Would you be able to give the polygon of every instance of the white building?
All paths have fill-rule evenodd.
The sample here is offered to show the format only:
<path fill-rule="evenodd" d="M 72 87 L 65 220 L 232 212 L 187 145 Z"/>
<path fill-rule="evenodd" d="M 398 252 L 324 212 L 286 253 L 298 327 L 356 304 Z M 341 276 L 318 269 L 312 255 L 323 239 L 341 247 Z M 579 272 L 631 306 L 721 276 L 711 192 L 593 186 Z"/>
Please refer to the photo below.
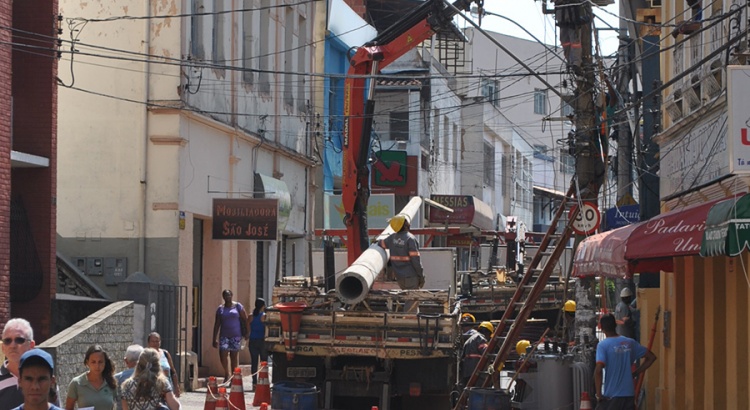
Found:
<path fill-rule="evenodd" d="M 117 258 L 128 275 L 141 270 L 154 281 L 188 288 L 178 310 L 186 312 L 183 322 L 174 324 L 188 329 L 186 349 L 197 351 L 201 366 L 208 366 L 214 374 L 221 369 L 211 342 L 215 308 L 221 303 L 222 289 L 232 289 L 235 298 L 251 310 L 255 298 L 268 295 L 278 275 L 302 275 L 306 270 L 307 236 L 312 229 L 310 217 L 314 211 L 312 185 L 314 162 L 310 135 L 315 131 L 311 119 L 317 110 L 311 73 L 315 71 L 314 21 L 322 3 L 303 2 L 273 7 L 271 0 L 220 1 L 192 0 L 165 2 L 158 1 L 80 2 L 61 0 L 60 11 L 65 19 L 80 18 L 65 30 L 75 29 L 76 53 L 62 57 L 61 83 L 59 101 L 58 250 L 70 258 Z M 278 236 L 268 241 L 214 239 L 212 204 L 213 199 L 254 199 L 262 196 L 279 198 L 285 218 L 279 218 Z M 115 276 L 90 276 L 114 298 L 123 275 Z M 142 19 L 128 19 L 124 16 L 147 17 Z"/>

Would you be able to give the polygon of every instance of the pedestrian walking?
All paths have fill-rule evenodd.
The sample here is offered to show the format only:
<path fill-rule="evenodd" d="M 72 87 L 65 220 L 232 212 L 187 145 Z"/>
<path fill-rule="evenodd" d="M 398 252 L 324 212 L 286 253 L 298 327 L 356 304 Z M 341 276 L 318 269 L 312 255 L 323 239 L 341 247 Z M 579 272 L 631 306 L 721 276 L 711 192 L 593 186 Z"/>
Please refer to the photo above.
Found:
<path fill-rule="evenodd" d="M 157 350 L 160 356 L 159 363 L 169 383 L 171 383 L 173 392 L 176 397 L 180 397 L 181 391 L 179 384 L 179 378 L 170 353 L 165 349 L 161 349 L 161 339 L 160 334 L 156 332 L 153 332 L 148 335 L 147 341 L 148 347 Z"/>
<path fill-rule="evenodd" d="M 181 406 L 172 389 L 172 385 L 162 370 L 160 363 L 161 355 L 155 348 L 145 348 L 140 356 L 133 375 L 122 384 L 122 409 L 127 410 L 155 410 L 164 408 L 164 402 L 169 410 L 179 410 Z"/>
<path fill-rule="evenodd" d="M 30 324 L 27 320 L 20 318 L 13 318 L 8 321 L 3 329 L 2 338 L 2 352 L 6 359 L 0 369 L 0 410 L 9 410 L 23 404 L 23 396 L 19 388 L 18 382 L 20 361 L 23 354 L 32 349 L 35 345 L 33 338 L 33 331 Z"/>
<path fill-rule="evenodd" d="M 91 345 L 86 352 L 83 364 L 88 368 L 87 372 L 73 378 L 68 387 L 67 397 L 64 410 L 74 410 L 76 404 L 79 409 L 90 407 L 94 410 L 114 410 L 117 391 L 117 386 L 113 375 L 114 367 L 105 350 L 99 345 Z"/>
<path fill-rule="evenodd" d="M 248 318 L 245 311 L 241 303 L 232 300 L 233 295 L 231 290 L 226 289 L 221 293 L 224 303 L 217 308 L 213 333 L 213 347 L 219 349 L 219 353 L 220 361 L 224 371 L 224 383 L 228 382 L 234 368 L 238 367 L 238 359 L 242 340 L 246 335 L 246 331 L 242 328 L 246 326 Z"/>
<path fill-rule="evenodd" d="M 121 389 L 122 383 L 133 375 L 135 367 L 144 348 L 139 345 L 135 344 L 128 347 L 125 354 L 124 361 L 127 369 L 114 375 L 117 385 L 117 393 L 116 406 L 118 410 L 122 409 L 121 401 L 122 397 L 122 393 Z"/>
<path fill-rule="evenodd" d="M 390 219 L 390 226 L 395 233 L 390 235 L 379 242 L 379 246 L 386 250 L 390 250 L 389 262 L 398 283 L 401 289 L 419 289 L 423 287 L 425 282 L 420 256 L 419 246 L 415 236 L 410 233 L 410 216 L 403 214 L 398 214 Z"/>
<path fill-rule="evenodd" d="M 57 406 L 49 401 L 49 393 L 55 385 L 54 368 L 53 358 L 46 351 L 39 349 L 31 349 L 24 353 L 20 358 L 19 371 L 19 382 L 20 388 L 23 394 L 23 403 L 13 410 L 62 410 Z"/>
<path fill-rule="evenodd" d="M 20 318 L 13 318 L 8 321 L 3 329 L 2 338 L 2 352 L 6 359 L 0 368 L 0 410 L 9 410 L 23 403 L 23 397 L 20 391 L 18 382 L 20 359 L 23 354 L 35 347 L 35 343 L 32 326 L 27 320 Z M 59 406 L 59 397 L 56 383 L 52 383 L 48 396 L 49 402 Z"/>
<path fill-rule="evenodd" d="M 656 357 L 651 351 L 634 340 L 620 335 L 616 331 L 617 326 L 615 317 L 611 314 L 606 314 L 599 321 L 606 338 L 598 343 L 596 353 L 595 381 L 596 397 L 598 401 L 597 410 L 628 410 L 635 409 L 634 393 L 635 394 L 634 380 L 654 363 Z M 631 367 L 634 362 L 640 362 L 641 357 L 646 359 L 633 370 Z"/>
<path fill-rule="evenodd" d="M 257 374 L 259 362 L 268 362 L 268 353 L 265 340 L 265 335 L 266 303 L 264 299 L 258 298 L 255 302 L 255 307 L 253 311 L 249 327 L 250 328 L 249 339 L 249 348 L 251 359 L 251 366 L 253 389 L 254 390 L 257 383 Z"/>

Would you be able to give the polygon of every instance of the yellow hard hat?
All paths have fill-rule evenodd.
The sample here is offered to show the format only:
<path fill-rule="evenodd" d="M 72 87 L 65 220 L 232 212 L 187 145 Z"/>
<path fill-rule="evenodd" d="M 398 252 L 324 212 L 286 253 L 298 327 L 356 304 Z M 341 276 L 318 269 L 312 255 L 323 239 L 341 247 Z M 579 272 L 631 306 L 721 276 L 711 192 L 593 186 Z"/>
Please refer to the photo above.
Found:
<path fill-rule="evenodd" d="M 390 226 L 393 230 L 395 232 L 400 232 L 405 222 L 410 225 L 410 218 L 407 214 L 399 214 L 395 215 L 394 217 L 390 219 Z"/>
<path fill-rule="evenodd" d="M 492 323 L 487 321 L 483 321 L 485 322 L 481 322 L 478 327 L 481 328 L 483 328 L 487 330 L 491 333 L 494 333 L 494 327 Z"/>
<path fill-rule="evenodd" d="M 461 315 L 461 320 L 464 322 L 476 322 L 476 318 L 471 314 L 469 313 L 465 313 Z"/>
<path fill-rule="evenodd" d="M 531 344 L 528 340 L 521 340 L 517 342 L 516 347 L 516 352 L 520 355 L 525 354 L 527 350 L 527 348 L 532 345 Z"/>
<path fill-rule="evenodd" d="M 566 312 L 574 313 L 576 310 L 576 305 L 575 301 L 571 300 L 569 300 L 565 302 L 563 310 Z"/>

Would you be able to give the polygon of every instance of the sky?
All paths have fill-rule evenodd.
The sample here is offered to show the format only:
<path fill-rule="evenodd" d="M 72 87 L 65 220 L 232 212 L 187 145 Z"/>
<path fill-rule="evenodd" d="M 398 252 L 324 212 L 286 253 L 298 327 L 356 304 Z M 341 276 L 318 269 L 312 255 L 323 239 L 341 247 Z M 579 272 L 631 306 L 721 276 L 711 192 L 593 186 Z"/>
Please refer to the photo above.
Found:
<path fill-rule="evenodd" d="M 532 33 L 536 37 L 548 44 L 559 45 L 559 39 L 554 38 L 557 34 L 554 22 L 554 15 L 543 15 L 542 10 L 542 2 L 533 0 L 490 0 L 485 2 L 485 9 L 490 12 L 504 16 L 518 23 Z M 530 40 L 534 40 L 516 25 L 502 18 L 490 15 L 485 15 L 482 20 L 481 25 L 483 29 Z M 609 55 L 615 53 L 618 46 L 617 32 L 610 30 L 598 30 L 603 55 Z M 613 27 L 620 27 L 616 16 L 619 12 L 618 0 L 605 8 L 608 13 L 594 7 L 595 14 L 603 19 Z M 604 28 L 607 26 L 600 20 L 595 18 L 594 22 L 597 28 Z M 550 0 L 547 4 L 547 8 L 553 8 L 554 4 Z"/>

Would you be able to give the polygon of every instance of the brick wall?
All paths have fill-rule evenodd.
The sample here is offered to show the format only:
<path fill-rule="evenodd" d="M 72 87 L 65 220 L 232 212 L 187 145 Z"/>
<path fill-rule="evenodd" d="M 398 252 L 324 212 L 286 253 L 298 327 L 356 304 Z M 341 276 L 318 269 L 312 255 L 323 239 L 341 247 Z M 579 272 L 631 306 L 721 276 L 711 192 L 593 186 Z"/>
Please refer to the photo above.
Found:
<path fill-rule="evenodd" d="M 0 47 L 0 326 L 4 326 L 5 322 L 10 319 L 10 271 L 9 267 L 10 259 L 10 218 L 11 166 L 10 161 L 11 139 L 11 106 L 10 102 L 11 98 L 12 82 L 11 70 L 12 64 L 11 47 Z M 0 0 L 0 25 L 7 27 L 12 26 L 12 0 Z M 10 30 L 0 30 L 0 43 L 9 44 L 12 40 Z"/>
<path fill-rule="evenodd" d="M 128 346 L 134 343 L 134 301 L 120 301 L 109 305 L 54 336 L 38 346 L 51 354 L 55 361 L 55 374 L 61 395 L 60 400 L 64 404 L 67 394 L 67 388 L 71 380 L 87 370 L 83 363 L 86 351 L 91 344 L 100 344 L 107 353 L 115 368 L 115 373 L 124 370 L 122 358 Z"/>
<path fill-rule="evenodd" d="M 24 317 L 32 323 L 37 341 L 42 341 L 50 336 L 51 300 L 55 297 L 56 281 L 56 211 L 55 202 L 56 190 L 57 74 L 57 61 L 55 57 L 56 17 L 58 10 L 57 0 L 36 0 L 32 1 L 16 1 L 12 10 L 12 26 L 25 32 L 14 35 L 12 41 L 17 44 L 28 44 L 35 47 L 31 53 L 22 47 L 15 47 L 12 55 L 13 125 L 13 149 L 19 151 L 48 158 L 50 167 L 33 169 L 13 169 L 11 183 L 13 196 L 22 198 L 31 226 L 31 231 L 44 275 L 41 291 L 37 297 L 26 303 L 12 303 L 10 314 L 14 317 Z M 6 201 L 2 197 L 6 192 L 0 185 L 0 201 Z M 8 238 L 0 229 L 0 238 Z M 0 71 L 11 72 L 4 69 L 0 61 Z M 27 33 L 39 33 L 38 37 Z M 0 120 L 4 125 L 11 122 Z M 0 98 L 6 103 L 9 98 Z M 7 181 L 1 174 L 0 180 Z M 1 0 L 3 4 L 11 0 Z M 4 113 L 11 110 L 0 109 Z M 4 296 L 9 292 L 0 292 Z"/>

